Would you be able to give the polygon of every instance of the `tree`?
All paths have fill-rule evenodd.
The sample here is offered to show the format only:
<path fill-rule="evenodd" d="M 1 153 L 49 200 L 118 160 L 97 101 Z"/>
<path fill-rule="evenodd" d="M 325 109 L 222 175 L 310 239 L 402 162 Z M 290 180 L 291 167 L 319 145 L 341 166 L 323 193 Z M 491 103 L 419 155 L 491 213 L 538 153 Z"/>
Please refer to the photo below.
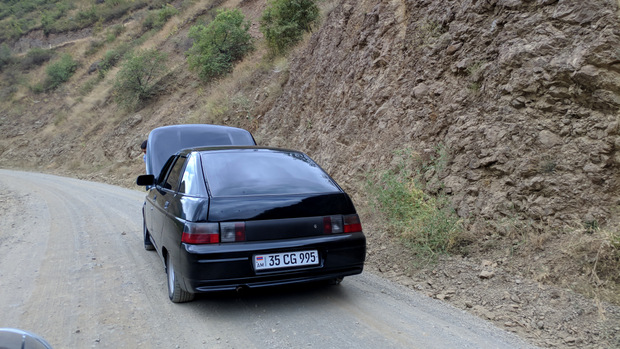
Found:
<path fill-rule="evenodd" d="M 268 46 L 273 54 L 282 54 L 302 39 L 304 32 L 310 31 L 313 25 L 319 17 L 319 9 L 313 0 L 271 0 L 260 19 L 260 30 L 264 35 Z"/>
<path fill-rule="evenodd" d="M 206 26 L 202 25 L 197 25 L 190 28 L 189 37 L 195 40 L 191 49 L 187 52 L 190 69 L 194 70 L 198 70 L 200 78 L 205 80 L 217 77 L 232 71 L 233 64 L 241 59 L 249 52 L 253 49 L 253 40 L 249 33 L 250 23 L 237 8 L 230 10 L 220 10 L 214 20 Z"/>
<path fill-rule="evenodd" d="M 130 54 L 118 73 L 114 87 L 115 95 L 118 103 L 127 107 L 132 108 L 153 97 L 159 92 L 160 88 L 159 84 L 160 80 L 166 73 L 167 69 L 165 64 L 167 57 L 156 49 L 142 50 L 134 54 Z"/>

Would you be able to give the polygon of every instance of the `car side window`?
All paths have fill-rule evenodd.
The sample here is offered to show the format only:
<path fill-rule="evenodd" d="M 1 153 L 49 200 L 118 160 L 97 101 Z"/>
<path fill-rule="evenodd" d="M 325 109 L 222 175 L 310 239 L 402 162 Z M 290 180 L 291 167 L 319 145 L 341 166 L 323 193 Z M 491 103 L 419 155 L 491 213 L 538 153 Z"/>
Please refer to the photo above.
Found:
<path fill-rule="evenodd" d="M 162 168 L 156 182 L 158 186 L 163 186 L 164 182 L 165 184 L 165 179 L 176 158 L 172 155 L 166 162 Z"/>
<path fill-rule="evenodd" d="M 205 187 L 199 160 L 200 160 L 197 155 L 193 154 L 188 157 L 179 188 L 179 192 L 185 194 L 198 197 L 206 196 L 206 189 Z"/>
<path fill-rule="evenodd" d="M 181 174 L 185 161 L 185 157 L 178 157 L 174 163 L 167 176 L 164 182 L 163 187 L 172 191 L 177 192 Z"/>

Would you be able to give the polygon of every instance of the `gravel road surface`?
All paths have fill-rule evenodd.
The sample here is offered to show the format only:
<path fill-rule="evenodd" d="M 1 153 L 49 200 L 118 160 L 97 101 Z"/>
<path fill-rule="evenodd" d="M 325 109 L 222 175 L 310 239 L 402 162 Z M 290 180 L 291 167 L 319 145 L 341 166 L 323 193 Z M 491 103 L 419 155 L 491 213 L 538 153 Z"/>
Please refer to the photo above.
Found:
<path fill-rule="evenodd" d="M 35 173 L 0 170 L 0 327 L 13 327 L 34 332 L 47 339 L 54 348 L 386 348 L 526 348 L 530 347 L 518 338 L 462 311 L 366 272 L 361 275 L 346 278 L 340 286 L 312 285 L 246 291 L 240 294 L 232 292 L 201 295 L 192 303 L 174 304 L 168 300 L 163 265 L 156 253 L 143 250 L 141 208 L 145 192 L 92 182 Z"/>

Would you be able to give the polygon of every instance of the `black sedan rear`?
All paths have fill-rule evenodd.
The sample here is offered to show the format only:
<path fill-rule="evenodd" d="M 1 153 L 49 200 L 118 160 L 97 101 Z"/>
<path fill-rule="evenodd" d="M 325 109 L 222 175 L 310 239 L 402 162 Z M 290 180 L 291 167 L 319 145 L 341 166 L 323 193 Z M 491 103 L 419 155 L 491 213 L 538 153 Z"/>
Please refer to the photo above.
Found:
<path fill-rule="evenodd" d="M 143 211 L 144 221 L 145 249 L 155 248 L 163 260 L 168 277 L 169 298 L 174 302 L 192 301 L 195 293 L 288 284 L 321 280 L 341 281 L 343 277 L 361 273 L 365 259 L 366 241 L 359 218 L 349 197 L 319 166 L 306 155 L 297 151 L 255 147 L 227 147 L 223 148 L 196 148 L 183 150 L 170 158 L 157 178 L 151 175 L 140 176 L 137 184 L 152 186 L 148 193 Z"/>

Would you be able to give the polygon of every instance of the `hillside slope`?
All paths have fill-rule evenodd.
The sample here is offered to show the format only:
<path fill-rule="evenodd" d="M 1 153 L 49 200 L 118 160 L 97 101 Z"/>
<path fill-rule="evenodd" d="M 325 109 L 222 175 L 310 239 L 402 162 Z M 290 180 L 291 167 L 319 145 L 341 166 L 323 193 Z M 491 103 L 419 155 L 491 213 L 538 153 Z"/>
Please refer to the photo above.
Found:
<path fill-rule="evenodd" d="M 615 1 L 342 1 L 293 63 L 285 94 L 265 117 L 262 128 L 291 140 L 290 145 L 301 146 L 319 157 L 337 177 L 343 178 L 389 164 L 393 151 L 408 148 L 423 154 L 444 146 L 449 158 L 443 171 L 425 174 L 430 189 L 448 194 L 460 216 L 493 219 L 517 216 L 547 223 L 604 222 L 615 220 L 620 197 L 619 150 L 620 64 L 618 10 Z"/>
<path fill-rule="evenodd" d="M 322 2 L 323 22 L 287 59 L 267 60 L 257 23 L 266 0 L 203 0 L 194 2 L 140 44 L 141 48 L 153 47 L 168 54 L 170 72 L 161 82 L 165 91 L 138 111 L 127 111 L 115 104 L 112 87 L 117 67 L 89 91 L 84 86 L 94 78 L 87 69 L 102 59 L 105 50 L 89 56 L 89 44 L 98 37 L 67 35 L 67 41 L 54 37 L 58 52 L 70 52 L 82 62 L 77 74 L 64 86 L 52 93 L 33 94 L 23 84 L 2 101 L 0 116 L 0 166 L 42 170 L 130 186 L 143 169 L 139 145 L 153 127 L 178 123 L 219 123 L 251 129 L 259 144 L 299 149 L 308 153 L 353 195 L 362 216 L 369 241 L 368 268 L 475 313 L 544 346 L 620 347 L 620 310 L 599 300 L 618 302 L 620 253 L 610 242 L 618 236 L 620 140 L 620 30 L 617 1 L 611 0 L 423 0 L 338 0 Z M 427 192 L 447 197 L 467 227 L 460 255 L 443 258 L 430 267 L 420 267 L 375 211 L 366 192 L 366 177 L 375 170 L 395 169 L 404 155 L 411 154 Z M 186 34 L 191 25 L 209 18 L 217 7 L 239 7 L 253 23 L 251 33 L 258 41 L 257 50 L 237 66 L 230 78 L 204 83 L 188 68 L 184 52 L 192 45 Z M 143 9 L 122 20 L 124 31 L 118 40 L 129 43 L 144 34 L 140 27 L 148 9 Z M 45 68 L 27 72 L 22 79 L 41 80 Z M 19 50 L 27 43 L 36 45 L 38 41 L 21 39 Z M 36 30 L 26 37 L 42 38 Z M 184 0 L 172 2 L 181 9 Z M 573 291 L 595 298 L 585 298 Z"/>

